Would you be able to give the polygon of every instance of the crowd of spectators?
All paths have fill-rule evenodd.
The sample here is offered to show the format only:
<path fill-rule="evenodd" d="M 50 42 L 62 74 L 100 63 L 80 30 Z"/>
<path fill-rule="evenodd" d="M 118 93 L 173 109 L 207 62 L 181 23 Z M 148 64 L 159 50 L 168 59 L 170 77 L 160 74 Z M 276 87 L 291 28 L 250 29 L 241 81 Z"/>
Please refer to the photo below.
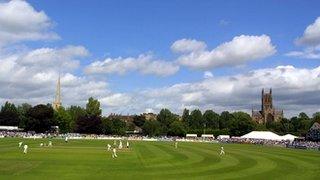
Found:
<path fill-rule="evenodd" d="M 12 131 L 0 131 L 0 138 L 10 137 L 23 138 L 62 138 L 67 137 L 70 139 L 123 139 L 125 138 L 131 140 L 159 141 L 182 141 L 205 142 L 213 142 L 228 143 L 251 144 L 271 146 L 275 146 L 291 148 L 308 149 L 316 149 L 320 150 L 320 142 L 316 142 L 301 140 L 297 140 L 291 141 L 287 140 L 277 141 L 273 140 L 257 139 L 246 139 L 237 137 L 231 138 L 226 138 L 217 140 L 205 138 L 188 138 L 170 137 L 166 136 L 156 137 L 152 137 L 137 135 L 129 135 L 125 137 L 124 136 L 110 135 L 83 134 L 75 133 L 60 134 L 48 133 L 23 132 Z"/>
<path fill-rule="evenodd" d="M 219 142 L 224 143 L 232 143 L 249 144 L 253 144 L 271 146 L 275 146 L 291 148 L 308 149 L 315 149 L 320 150 L 320 142 L 316 142 L 300 140 L 296 140 L 292 141 L 286 140 L 277 141 L 275 140 L 257 139 L 253 139 L 235 138 L 229 138 L 227 139 L 223 139 L 219 140 Z"/>

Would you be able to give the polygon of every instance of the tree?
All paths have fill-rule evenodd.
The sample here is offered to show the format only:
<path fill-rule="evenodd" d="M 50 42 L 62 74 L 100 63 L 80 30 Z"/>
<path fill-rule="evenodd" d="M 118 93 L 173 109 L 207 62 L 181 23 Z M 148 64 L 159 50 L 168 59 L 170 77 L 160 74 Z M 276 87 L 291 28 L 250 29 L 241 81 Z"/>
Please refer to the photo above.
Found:
<path fill-rule="evenodd" d="M 88 103 L 86 105 L 86 111 L 88 115 L 93 116 L 101 116 L 102 110 L 100 108 L 100 102 L 98 100 L 91 97 L 88 99 Z"/>
<path fill-rule="evenodd" d="M 126 123 L 117 118 L 113 118 L 115 119 L 112 119 L 112 134 L 121 135 L 125 135 L 126 131 Z"/>
<path fill-rule="evenodd" d="M 202 129 L 204 127 L 203 118 L 201 111 L 198 109 L 196 109 L 192 111 L 190 115 L 189 123 L 189 127 L 192 129 Z"/>
<path fill-rule="evenodd" d="M 66 111 L 64 107 L 59 107 L 54 113 L 54 117 L 55 121 L 59 127 L 59 129 L 60 133 L 64 133 L 71 132 L 73 124 L 72 123 L 72 118 L 70 114 Z"/>
<path fill-rule="evenodd" d="M 87 115 L 86 110 L 83 108 L 79 106 L 71 106 L 66 110 L 68 114 L 69 114 L 71 119 L 70 120 L 70 132 L 74 132 L 76 127 L 74 126 L 76 126 L 76 122 L 78 118 L 83 116 Z"/>
<path fill-rule="evenodd" d="M 160 122 L 161 128 L 161 134 L 166 135 L 168 131 L 170 124 L 174 121 L 178 119 L 176 115 L 172 113 L 171 112 L 170 110 L 166 109 L 162 109 L 158 115 L 157 117 L 157 121 Z"/>
<path fill-rule="evenodd" d="M 146 121 L 142 127 L 143 133 L 144 135 L 155 136 L 156 136 L 160 135 L 160 131 L 161 125 L 159 121 Z"/>
<path fill-rule="evenodd" d="M 20 105 L 17 108 L 17 109 L 19 116 L 19 127 L 24 128 L 25 128 L 25 125 L 28 118 L 27 117 L 27 113 L 32 107 L 31 105 L 27 103 L 24 103 Z"/>
<path fill-rule="evenodd" d="M 42 133 L 51 130 L 51 126 L 55 125 L 55 123 L 53 120 L 53 114 L 54 112 L 51 106 L 40 104 L 41 105 L 37 105 L 29 109 L 27 113 L 27 120 L 25 126 L 25 130 L 30 131 L 34 131 L 38 133 Z"/>
<path fill-rule="evenodd" d="M 14 126 L 18 126 L 19 124 L 19 115 L 16 106 L 14 104 L 7 102 L 6 102 L 4 106 L 2 106 L 0 113 L 0 125 Z"/>
<path fill-rule="evenodd" d="M 203 118 L 207 128 L 218 129 L 219 129 L 219 114 L 218 114 L 211 110 L 206 110 L 204 114 L 203 113 Z"/>
<path fill-rule="evenodd" d="M 186 134 L 186 130 L 182 122 L 177 120 L 173 122 L 170 125 L 169 132 L 168 130 L 168 135 L 173 136 L 177 136 L 184 137 Z"/>
<path fill-rule="evenodd" d="M 188 126 L 189 118 L 190 118 L 190 114 L 189 110 L 185 108 L 183 111 L 182 118 L 181 118 L 184 125 L 187 126 Z"/>
<path fill-rule="evenodd" d="M 103 129 L 101 117 L 93 115 L 84 115 L 86 116 L 82 116 L 78 117 L 77 121 L 76 122 L 76 132 L 80 133 L 95 134 L 101 134 L 103 133 Z"/>
<path fill-rule="evenodd" d="M 320 112 L 317 112 L 313 114 L 312 119 L 312 123 L 311 123 L 312 125 L 315 121 L 316 122 L 320 123 Z"/>
<path fill-rule="evenodd" d="M 219 127 L 220 129 L 224 129 L 229 127 L 231 122 L 233 118 L 233 115 L 231 114 L 227 111 L 223 111 L 220 115 L 219 120 Z"/>
<path fill-rule="evenodd" d="M 102 124 L 103 130 L 103 134 L 112 134 L 113 124 L 111 119 L 104 117 L 102 117 Z"/>
<path fill-rule="evenodd" d="M 240 136 L 250 132 L 254 130 L 256 125 L 255 124 L 251 119 L 250 115 L 246 113 L 242 112 L 237 112 L 233 113 L 233 118 L 230 128 L 229 126 L 231 135 L 238 136 Z"/>
<path fill-rule="evenodd" d="M 142 127 L 145 122 L 146 121 L 145 116 L 139 115 L 135 115 L 133 118 L 133 122 L 136 126 L 141 127 Z"/>

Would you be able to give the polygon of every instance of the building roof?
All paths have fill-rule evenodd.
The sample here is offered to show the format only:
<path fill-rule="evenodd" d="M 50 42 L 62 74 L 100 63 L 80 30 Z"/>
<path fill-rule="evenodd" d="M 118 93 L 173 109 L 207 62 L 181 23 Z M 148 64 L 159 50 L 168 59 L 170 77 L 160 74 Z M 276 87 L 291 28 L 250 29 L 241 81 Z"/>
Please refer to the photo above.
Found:
<path fill-rule="evenodd" d="M 241 137 L 241 138 L 250 139 L 257 139 L 274 140 L 280 140 L 284 139 L 280 136 L 272 132 L 268 131 L 253 131 L 249 133 L 242 136 Z"/>
<path fill-rule="evenodd" d="M 318 130 L 319 129 L 320 131 L 320 124 L 317 122 L 315 122 L 310 129 L 311 130 Z"/>

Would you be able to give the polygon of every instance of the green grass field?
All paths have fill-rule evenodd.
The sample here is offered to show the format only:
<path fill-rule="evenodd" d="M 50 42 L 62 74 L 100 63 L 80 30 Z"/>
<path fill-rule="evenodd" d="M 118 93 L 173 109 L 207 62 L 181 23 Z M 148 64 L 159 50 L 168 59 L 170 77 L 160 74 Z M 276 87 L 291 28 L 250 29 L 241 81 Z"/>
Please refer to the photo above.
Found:
<path fill-rule="evenodd" d="M 21 149 L 18 148 L 18 143 L 22 139 L 5 138 L 0 140 L 0 179 L 139 179 L 143 178 L 148 179 L 301 179 L 320 179 L 320 152 L 316 151 L 287 149 L 274 147 L 269 147 L 254 145 L 224 144 L 226 155 L 221 157 L 218 155 L 220 144 L 204 143 L 184 143 L 180 142 L 178 149 L 175 149 L 173 143 L 165 142 L 151 142 L 131 141 L 131 149 L 118 150 L 118 159 L 112 159 L 111 152 L 106 152 L 106 144 L 114 141 L 98 140 L 71 140 L 67 144 L 61 139 L 53 139 L 53 148 L 45 147 L 38 147 L 41 142 L 48 143 L 48 140 L 44 139 L 32 140 L 23 139 L 23 141 L 29 145 L 28 154 L 23 154 Z"/>

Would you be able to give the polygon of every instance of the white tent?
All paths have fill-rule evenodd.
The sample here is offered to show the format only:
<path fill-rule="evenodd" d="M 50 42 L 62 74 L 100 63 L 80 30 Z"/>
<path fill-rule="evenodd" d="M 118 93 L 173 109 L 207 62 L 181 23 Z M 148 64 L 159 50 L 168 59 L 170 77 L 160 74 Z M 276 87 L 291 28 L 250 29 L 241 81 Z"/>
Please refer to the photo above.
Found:
<path fill-rule="evenodd" d="M 186 137 L 189 138 L 196 138 L 197 136 L 197 134 L 186 134 Z"/>
<path fill-rule="evenodd" d="M 230 137 L 230 135 L 220 135 L 216 138 L 219 139 L 229 139 Z"/>
<path fill-rule="evenodd" d="M 202 134 L 201 137 L 206 138 L 214 138 L 214 135 L 212 134 Z"/>
<path fill-rule="evenodd" d="M 241 137 L 241 138 L 248 139 L 257 139 L 272 140 L 276 140 L 281 141 L 283 138 L 280 136 L 272 132 L 268 131 L 253 131 L 249 133 L 242 136 Z"/>
<path fill-rule="evenodd" d="M 287 134 L 283 136 L 281 136 L 283 140 L 287 140 L 292 141 L 296 138 L 298 137 L 291 134 Z"/>

